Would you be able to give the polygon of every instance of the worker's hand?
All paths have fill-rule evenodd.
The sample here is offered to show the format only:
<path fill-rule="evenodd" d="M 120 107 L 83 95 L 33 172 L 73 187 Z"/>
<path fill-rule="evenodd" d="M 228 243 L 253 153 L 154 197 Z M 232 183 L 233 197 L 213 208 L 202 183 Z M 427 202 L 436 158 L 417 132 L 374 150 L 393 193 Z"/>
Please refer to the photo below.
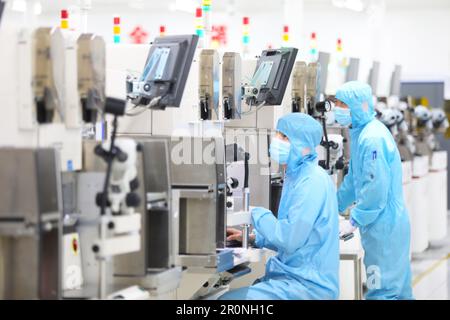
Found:
<path fill-rule="evenodd" d="M 242 242 L 242 231 L 238 229 L 232 228 L 227 228 L 227 241 L 238 241 Z"/>
<path fill-rule="evenodd" d="M 352 224 L 351 221 L 352 220 L 345 220 L 340 223 L 340 228 L 339 237 L 342 238 L 352 233 L 358 228 Z"/>
<path fill-rule="evenodd" d="M 237 241 L 242 242 L 242 231 L 238 229 L 232 228 L 227 228 L 227 241 Z M 251 241 L 255 241 L 255 234 L 251 233 L 249 236 L 249 240 Z"/>

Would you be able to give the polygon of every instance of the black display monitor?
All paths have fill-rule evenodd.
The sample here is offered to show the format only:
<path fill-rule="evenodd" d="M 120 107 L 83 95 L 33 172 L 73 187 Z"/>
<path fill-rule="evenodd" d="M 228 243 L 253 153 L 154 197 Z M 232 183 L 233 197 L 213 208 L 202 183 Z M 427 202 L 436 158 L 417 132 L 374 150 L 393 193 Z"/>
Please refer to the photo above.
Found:
<path fill-rule="evenodd" d="M 257 105 L 261 104 L 268 105 L 281 105 L 285 92 L 295 61 L 297 55 L 298 49 L 294 48 L 280 48 L 282 49 L 268 50 L 263 51 L 259 59 L 258 60 L 255 72 L 249 85 L 243 87 L 243 96 L 245 97 L 248 104 Z"/>
<path fill-rule="evenodd" d="M 136 105 L 140 105 L 147 106 L 152 109 L 164 109 L 167 107 L 179 107 L 192 63 L 198 40 L 198 35 L 180 35 L 176 36 L 171 36 L 159 37 L 152 43 L 144 69 L 140 78 L 136 79 L 127 80 L 127 88 L 128 98 Z"/>

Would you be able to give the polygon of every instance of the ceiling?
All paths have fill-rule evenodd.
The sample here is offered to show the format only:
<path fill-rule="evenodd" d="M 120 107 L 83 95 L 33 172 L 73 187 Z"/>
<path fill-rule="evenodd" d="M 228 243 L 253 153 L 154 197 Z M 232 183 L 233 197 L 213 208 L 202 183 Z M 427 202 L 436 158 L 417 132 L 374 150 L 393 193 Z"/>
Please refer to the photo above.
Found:
<path fill-rule="evenodd" d="M 104 0 L 92 0 L 92 9 L 96 11 L 136 10 L 169 11 L 169 7 L 175 3 L 176 1 L 183 4 L 190 3 L 201 3 L 201 0 Z M 212 6 L 214 11 L 219 12 L 268 12 L 281 9 L 285 0 L 212 0 Z M 402 10 L 415 9 L 433 9 L 438 10 L 444 8 L 450 8 L 450 0 L 444 0 L 362 0 L 365 4 L 374 3 L 378 3 L 381 1 L 385 1 L 387 9 L 398 9 Z M 38 0 L 42 3 L 44 13 L 50 13 L 57 12 L 63 8 L 67 8 L 72 5 L 77 5 L 84 0 Z M 332 4 L 332 0 L 303 0 L 306 9 L 310 8 L 321 9 L 333 8 Z M 15 0 L 5 0 L 11 2 Z"/>

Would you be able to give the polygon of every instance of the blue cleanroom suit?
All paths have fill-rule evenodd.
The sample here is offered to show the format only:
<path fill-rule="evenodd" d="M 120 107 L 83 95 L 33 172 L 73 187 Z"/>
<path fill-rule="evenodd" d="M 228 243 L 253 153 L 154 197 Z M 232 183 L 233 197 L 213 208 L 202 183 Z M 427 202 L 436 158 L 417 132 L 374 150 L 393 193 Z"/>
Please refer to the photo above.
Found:
<path fill-rule="evenodd" d="M 318 122 L 306 114 L 294 113 L 283 117 L 278 121 L 277 130 L 289 138 L 291 146 L 288 158 L 285 178 L 278 213 L 278 219 L 266 208 L 255 208 L 252 212 L 252 220 L 256 235 L 256 245 L 277 251 L 277 255 L 268 259 L 265 276 L 252 286 L 230 291 L 221 297 L 221 299 L 337 299 L 339 295 L 339 234 L 337 201 L 335 188 L 329 176 L 318 164 L 315 148 L 320 144 L 322 137 L 322 128 Z"/>
<path fill-rule="evenodd" d="M 339 189 L 338 194 L 339 212 L 343 212 L 348 207 L 355 202 L 355 206 L 351 210 L 351 220 L 360 230 L 363 247 L 365 251 L 364 263 L 366 268 L 368 292 L 365 299 L 412 299 L 411 276 L 409 256 L 410 240 L 410 227 L 408 213 L 404 204 L 402 185 L 402 169 L 400 156 L 395 142 L 389 130 L 379 121 L 375 117 L 370 85 L 355 81 L 344 84 L 336 93 L 336 98 L 346 104 L 351 109 L 352 126 L 350 131 L 351 145 L 351 157 L 349 171 Z"/>

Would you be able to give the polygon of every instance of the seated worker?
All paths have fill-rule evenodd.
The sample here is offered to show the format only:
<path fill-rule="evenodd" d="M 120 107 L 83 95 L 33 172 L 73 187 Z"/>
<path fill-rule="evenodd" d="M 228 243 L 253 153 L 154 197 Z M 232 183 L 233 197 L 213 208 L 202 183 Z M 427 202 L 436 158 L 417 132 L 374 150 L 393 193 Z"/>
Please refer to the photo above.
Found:
<path fill-rule="evenodd" d="M 316 148 L 320 143 L 323 133 L 321 125 L 310 116 L 300 113 L 292 113 L 280 118 L 277 125 L 277 132 L 270 146 L 270 157 L 285 169 L 284 183 L 278 213 L 278 220 L 269 209 L 257 208 L 252 209 L 252 223 L 255 228 L 250 240 L 259 248 L 268 248 L 279 253 L 267 261 L 265 277 L 258 280 L 251 286 L 229 291 L 219 298 L 224 300 L 265 299 L 285 299 L 289 300 L 308 299 L 337 299 L 339 295 L 339 235 L 338 210 L 335 186 L 330 177 L 318 164 Z M 228 229 L 228 240 L 242 240 L 242 232 L 236 229 Z"/>

